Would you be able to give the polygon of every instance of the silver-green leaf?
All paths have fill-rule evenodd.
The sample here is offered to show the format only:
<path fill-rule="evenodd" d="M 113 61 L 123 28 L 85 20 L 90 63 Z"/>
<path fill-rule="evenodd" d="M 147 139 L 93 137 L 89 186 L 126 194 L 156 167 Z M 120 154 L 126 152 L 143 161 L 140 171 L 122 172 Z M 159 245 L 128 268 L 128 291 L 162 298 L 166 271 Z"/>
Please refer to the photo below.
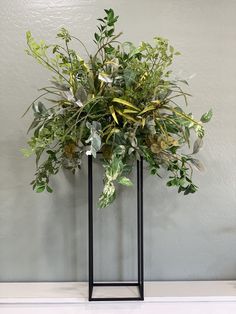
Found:
<path fill-rule="evenodd" d="M 193 158 L 191 158 L 190 161 L 195 167 L 196 169 L 200 171 L 204 171 L 205 170 L 204 166 L 200 160 Z"/>
<path fill-rule="evenodd" d="M 198 138 L 194 143 L 193 147 L 193 151 L 192 154 L 194 154 L 198 153 L 200 149 L 201 149 L 203 145 L 203 141 L 202 138 Z"/>

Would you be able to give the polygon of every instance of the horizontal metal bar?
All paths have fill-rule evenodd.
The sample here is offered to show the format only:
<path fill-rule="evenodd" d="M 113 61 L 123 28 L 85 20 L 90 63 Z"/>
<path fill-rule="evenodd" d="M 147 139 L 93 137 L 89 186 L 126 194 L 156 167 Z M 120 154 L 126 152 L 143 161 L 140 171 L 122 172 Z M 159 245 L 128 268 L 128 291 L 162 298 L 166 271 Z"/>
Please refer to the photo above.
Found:
<path fill-rule="evenodd" d="M 138 281 L 137 283 L 121 282 L 112 282 L 104 283 L 97 282 L 93 283 L 93 286 L 139 286 L 139 285 Z"/>
<path fill-rule="evenodd" d="M 93 297 L 89 300 L 92 301 L 132 301 L 143 300 L 143 298 L 139 297 L 120 297 L 114 298 L 116 297 L 106 298 L 99 298 Z"/>

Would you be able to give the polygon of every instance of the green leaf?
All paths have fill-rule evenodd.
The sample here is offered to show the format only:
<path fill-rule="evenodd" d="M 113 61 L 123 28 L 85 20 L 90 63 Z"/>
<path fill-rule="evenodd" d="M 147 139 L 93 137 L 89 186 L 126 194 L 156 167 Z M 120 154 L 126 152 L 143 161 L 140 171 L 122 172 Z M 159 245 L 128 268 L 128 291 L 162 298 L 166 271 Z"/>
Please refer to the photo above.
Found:
<path fill-rule="evenodd" d="M 133 186 L 133 185 L 132 181 L 128 178 L 124 176 L 123 176 L 118 179 L 118 183 L 125 186 Z"/>
<path fill-rule="evenodd" d="M 170 51 L 173 55 L 174 51 L 174 47 L 170 45 L 169 48 Z"/>
<path fill-rule="evenodd" d="M 27 31 L 26 34 L 26 38 L 27 42 L 29 42 L 32 36 L 31 32 L 29 31 Z"/>
<path fill-rule="evenodd" d="M 194 143 L 193 147 L 193 151 L 192 154 L 194 154 L 198 153 L 200 149 L 201 149 L 203 145 L 203 141 L 202 138 L 198 138 Z"/>
<path fill-rule="evenodd" d="M 184 195 L 187 195 L 191 193 L 195 193 L 197 190 L 197 186 L 193 185 L 195 184 L 191 184 L 189 185 L 188 185 L 184 192 Z"/>
<path fill-rule="evenodd" d="M 140 111 L 140 109 L 134 105 L 127 101 L 123 99 L 119 98 L 113 98 L 113 99 L 112 101 L 116 103 L 119 103 L 125 106 L 130 107 L 137 110 L 138 111 Z"/>
<path fill-rule="evenodd" d="M 125 68 L 123 74 L 126 86 L 126 87 L 130 87 L 134 82 L 135 84 L 136 75 L 135 71 L 133 69 Z"/>
<path fill-rule="evenodd" d="M 97 42 L 99 42 L 100 38 L 100 36 L 96 33 L 95 32 L 94 36 Z"/>
<path fill-rule="evenodd" d="M 156 107 L 152 105 L 150 105 L 146 107 L 138 114 L 141 115 L 149 111 L 152 111 L 156 109 Z"/>
<path fill-rule="evenodd" d="M 200 120 L 202 121 L 200 122 L 206 123 L 210 121 L 213 115 L 213 112 L 211 108 L 207 113 L 203 114 Z"/>
<path fill-rule="evenodd" d="M 114 28 L 110 29 L 107 33 L 107 36 L 110 37 L 114 32 Z"/>
<path fill-rule="evenodd" d="M 24 148 L 20 150 L 21 152 L 24 156 L 24 157 L 28 157 L 27 158 L 31 156 L 34 152 L 31 148 L 27 149 Z"/>
<path fill-rule="evenodd" d="M 47 192 L 52 193 L 53 191 L 53 189 L 49 186 L 47 184 L 46 188 Z"/>
<path fill-rule="evenodd" d="M 119 123 L 114 109 L 114 106 L 110 106 L 109 109 L 111 113 L 113 118 L 118 125 Z"/>
<path fill-rule="evenodd" d="M 45 185 L 37 185 L 35 189 L 37 193 L 40 193 L 44 191 L 45 189 Z"/>
<path fill-rule="evenodd" d="M 71 37 L 68 31 L 69 30 L 64 29 L 66 28 L 61 28 L 60 32 L 56 35 L 58 36 L 56 37 L 61 38 L 67 43 L 71 40 Z"/>

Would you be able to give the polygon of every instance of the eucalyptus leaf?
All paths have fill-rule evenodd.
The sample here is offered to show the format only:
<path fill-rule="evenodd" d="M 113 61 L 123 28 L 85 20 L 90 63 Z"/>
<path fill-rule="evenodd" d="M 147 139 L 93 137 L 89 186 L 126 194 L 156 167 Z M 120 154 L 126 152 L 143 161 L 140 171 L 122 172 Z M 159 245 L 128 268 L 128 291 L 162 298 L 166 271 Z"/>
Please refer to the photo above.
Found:
<path fill-rule="evenodd" d="M 32 108 L 35 113 L 41 115 L 47 111 L 46 107 L 44 105 L 40 100 L 38 103 L 33 103 Z"/>
<path fill-rule="evenodd" d="M 101 146 L 101 138 L 99 132 L 101 129 L 101 125 L 99 122 L 95 121 L 93 121 L 92 124 L 88 122 L 86 124 L 87 128 L 91 129 L 90 130 L 90 134 L 89 138 L 84 142 L 89 143 L 90 143 L 90 149 L 85 153 L 88 155 L 93 155 L 94 158 L 96 158 L 96 153 L 100 150 Z"/>
<path fill-rule="evenodd" d="M 87 98 L 87 93 L 84 87 L 83 86 L 79 86 L 76 92 L 75 97 L 77 99 L 76 104 L 79 100 L 81 102 L 79 103 L 83 103 L 82 104 L 86 102 Z"/>

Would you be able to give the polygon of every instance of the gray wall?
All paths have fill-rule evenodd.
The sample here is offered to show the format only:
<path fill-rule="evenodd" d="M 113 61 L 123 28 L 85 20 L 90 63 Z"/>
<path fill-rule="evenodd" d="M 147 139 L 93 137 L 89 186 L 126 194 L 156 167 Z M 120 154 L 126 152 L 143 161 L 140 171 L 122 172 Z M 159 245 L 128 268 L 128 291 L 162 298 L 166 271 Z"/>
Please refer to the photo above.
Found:
<path fill-rule="evenodd" d="M 25 32 L 30 29 L 37 38 L 53 39 L 58 29 L 64 26 L 76 34 L 92 49 L 92 39 L 97 17 L 103 16 L 103 9 L 112 6 L 120 16 L 119 27 L 124 33 L 124 39 L 136 42 L 148 40 L 157 35 L 169 38 L 173 45 L 183 53 L 176 63 L 176 71 L 182 71 L 183 76 L 196 75 L 191 81 L 190 89 L 192 94 L 191 107 L 197 118 L 211 107 L 214 111 L 214 118 L 207 128 L 205 147 L 199 154 L 206 167 L 206 172 L 196 174 L 195 179 L 200 186 L 198 194 L 184 197 L 171 190 L 158 178 L 145 175 L 145 276 L 147 280 L 236 279 L 236 150 L 235 146 L 236 86 L 236 18 L 236 0 L 200 0 L 196 1 L 182 0 L 111 1 L 105 0 L 36 0 L 0 0 L 0 67 L 1 71 L 0 88 L 0 269 L 0 281 L 87 280 L 87 237 L 86 162 L 81 173 L 73 177 L 66 171 L 52 181 L 56 191 L 53 195 L 35 195 L 29 185 L 34 169 L 34 159 L 24 159 L 19 151 L 25 144 L 27 127 L 32 117 L 20 118 L 24 110 L 37 95 L 37 88 L 47 85 L 49 77 L 47 71 L 43 69 L 24 53 L 25 45 Z M 135 196 L 132 190 L 123 191 L 114 207 L 95 212 L 96 246 L 96 274 L 98 279 L 132 279 L 135 275 L 134 261 L 136 252 L 134 247 L 135 227 L 132 205 Z M 95 186 L 101 186 L 98 178 Z M 102 172 L 97 164 L 97 172 Z"/>

